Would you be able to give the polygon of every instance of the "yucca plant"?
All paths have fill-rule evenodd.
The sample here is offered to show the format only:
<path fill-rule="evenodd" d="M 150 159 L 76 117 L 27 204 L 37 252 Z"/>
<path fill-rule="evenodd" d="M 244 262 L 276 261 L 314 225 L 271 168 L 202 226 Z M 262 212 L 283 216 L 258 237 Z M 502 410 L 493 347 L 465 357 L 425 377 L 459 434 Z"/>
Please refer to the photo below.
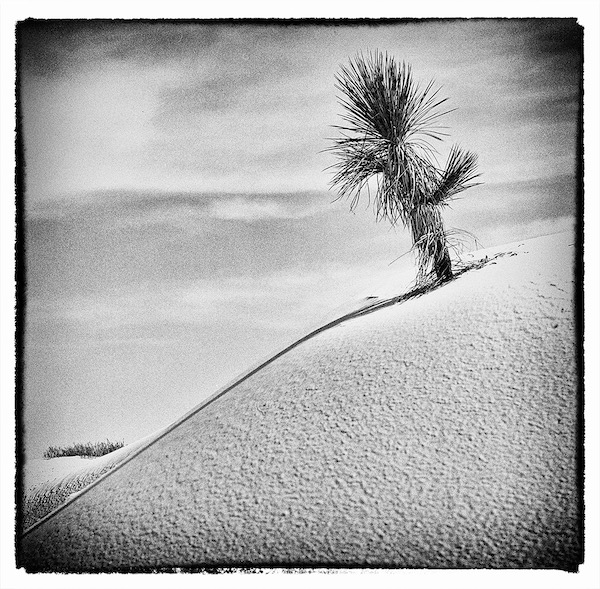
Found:
<path fill-rule="evenodd" d="M 447 280 L 453 276 L 447 236 L 440 211 L 457 194 L 474 185 L 473 181 L 477 176 L 477 156 L 454 145 L 451 149 L 445 167 L 438 166 L 433 142 L 442 140 L 445 135 L 438 121 L 446 112 L 440 108 L 448 99 L 440 98 L 431 81 L 423 90 L 414 82 L 410 66 L 396 61 L 386 53 L 377 52 L 366 56 L 359 55 L 336 76 L 336 87 L 342 94 L 338 101 L 344 108 L 344 125 L 335 125 L 341 135 L 330 148 L 338 160 L 333 167 L 336 172 L 330 184 L 343 196 L 351 197 L 351 211 L 357 206 L 362 192 L 366 188 L 370 198 L 372 184 L 375 190 L 374 204 L 377 220 L 388 219 L 394 226 L 399 222 L 410 230 L 419 267 L 418 278 L 423 279 L 435 272 L 438 279 Z"/>

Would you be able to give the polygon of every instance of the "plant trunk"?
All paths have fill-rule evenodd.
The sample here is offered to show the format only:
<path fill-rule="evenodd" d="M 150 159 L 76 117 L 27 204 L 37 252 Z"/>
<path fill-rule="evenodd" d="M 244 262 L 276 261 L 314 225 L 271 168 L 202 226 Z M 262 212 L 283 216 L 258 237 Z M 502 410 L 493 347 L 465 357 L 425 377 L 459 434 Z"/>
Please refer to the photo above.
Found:
<path fill-rule="evenodd" d="M 451 261 L 447 246 L 444 242 L 438 246 L 441 250 L 441 254 L 434 261 L 434 266 L 437 277 L 443 281 L 451 279 L 453 277 Z"/>
<path fill-rule="evenodd" d="M 435 272 L 438 279 L 445 281 L 453 277 L 451 260 L 446 242 L 446 238 L 440 211 L 433 205 L 418 205 L 412 211 L 410 217 L 410 228 L 417 253 L 419 269 L 419 278 L 424 279 L 431 270 Z"/>

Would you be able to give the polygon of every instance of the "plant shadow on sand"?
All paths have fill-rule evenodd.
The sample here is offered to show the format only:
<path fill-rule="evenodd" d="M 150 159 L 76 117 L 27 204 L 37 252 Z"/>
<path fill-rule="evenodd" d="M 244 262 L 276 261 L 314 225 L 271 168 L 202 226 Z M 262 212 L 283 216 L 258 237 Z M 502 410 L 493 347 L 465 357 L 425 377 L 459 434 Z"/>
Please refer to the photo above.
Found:
<path fill-rule="evenodd" d="M 453 269 L 453 276 L 449 278 L 437 278 L 433 273 L 417 281 L 413 287 L 403 294 L 382 300 L 378 300 L 372 304 L 347 314 L 323 327 L 329 327 L 344 320 L 368 314 L 385 307 L 402 303 L 429 293 L 454 281 L 462 275 L 470 271 L 480 269 L 488 265 L 497 263 L 494 260 L 507 255 L 518 255 L 517 252 L 508 251 L 498 253 L 490 257 L 486 255 L 484 258 L 470 262 L 455 262 Z"/>

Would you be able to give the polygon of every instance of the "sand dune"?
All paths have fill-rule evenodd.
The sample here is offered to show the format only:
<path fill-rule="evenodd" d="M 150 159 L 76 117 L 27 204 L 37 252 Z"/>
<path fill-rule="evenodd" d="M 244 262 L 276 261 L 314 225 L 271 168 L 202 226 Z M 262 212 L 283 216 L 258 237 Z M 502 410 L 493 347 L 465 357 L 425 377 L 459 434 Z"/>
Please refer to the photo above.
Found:
<path fill-rule="evenodd" d="M 558 234 L 478 253 L 479 257 L 503 255 L 425 295 L 345 320 L 307 339 L 194 410 L 149 444 L 147 439 L 133 455 L 24 534 L 18 563 L 31 571 L 134 570 L 169 567 L 298 565 L 470 568 L 576 568 L 581 559 L 578 463 L 579 387 L 574 305 L 574 248 L 571 234 Z M 375 293 L 368 304 L 384 300 Z"/>
<path fill-rule="evenodd" d="M 62 505 L 70 498 L 125 460 L 130 458 L 153 439 L 161 434 L 162 430 L 101 457 L 95 458 L 70 457 L 54 458 L 49 460 L 41 459 L 30 460 L 25 463 L 23 477 L 24 493 L 22 527 L 25 531 L 55 509 Z"/>

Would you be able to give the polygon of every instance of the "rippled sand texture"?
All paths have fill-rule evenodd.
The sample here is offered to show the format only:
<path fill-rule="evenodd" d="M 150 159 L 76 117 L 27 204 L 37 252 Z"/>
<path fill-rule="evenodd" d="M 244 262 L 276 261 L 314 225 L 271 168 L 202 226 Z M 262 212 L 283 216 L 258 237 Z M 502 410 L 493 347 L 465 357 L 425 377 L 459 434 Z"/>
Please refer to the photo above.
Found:
<path fill-rule="evenodd" d="M 496 248 L 503 256 L 423 296 L 342 323 L 302 343 L 178 425 L 173 430 L 25 535 L 20 559 L 29 570 L 101 570 L 253 565 L 511 568 L 576 568 L 581 559 L 578 478 L 578 378 L 574 315 L 573 238 L 566 233 Z"/>
<path fill-rule="evenodd" d="M 161 432 L 151 435 L 101 457 L 91 459 L 79 457 L 54 458 L 49 460 L 37 459 L 27 461 L 24 466 L 24 490 L 22 528 L 26 530 L 55 509 L 62 505 L 71 497 L 131 456 L 152 439 L 158 436 Z"/>

